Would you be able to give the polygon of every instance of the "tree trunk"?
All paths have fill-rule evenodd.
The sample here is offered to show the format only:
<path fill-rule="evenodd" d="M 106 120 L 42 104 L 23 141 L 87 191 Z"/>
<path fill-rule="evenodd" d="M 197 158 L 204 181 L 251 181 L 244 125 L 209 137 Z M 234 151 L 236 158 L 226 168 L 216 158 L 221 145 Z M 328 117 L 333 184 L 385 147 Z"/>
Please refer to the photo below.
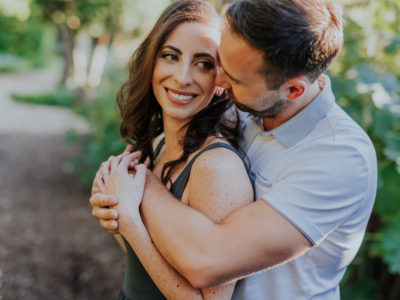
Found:
<path fill-rule="evenodd" d="M 73 52 L 75 41 L 75 36 L 73 31 L 68 28 L 64 26 L 58 26 L 58 34 L 60 42 L 60 51 L 63 58 L 64 62 L 62 77 L 59 83 L 62 86 L 66 84 L 67 79 L 71 77 L 73 73 Z"/>

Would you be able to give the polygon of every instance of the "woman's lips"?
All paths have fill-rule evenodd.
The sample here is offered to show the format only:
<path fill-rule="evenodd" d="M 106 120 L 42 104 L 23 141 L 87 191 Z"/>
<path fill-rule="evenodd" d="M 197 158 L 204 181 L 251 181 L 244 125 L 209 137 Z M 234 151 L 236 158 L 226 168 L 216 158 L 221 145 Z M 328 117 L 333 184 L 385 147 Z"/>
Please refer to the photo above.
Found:
<path fill-rule="evenodd" d="M 188 92 L 179 91 L 174 89 L 168 88 L 166 88 L 167 97 L 168 97 L 170 101 L 176 104 L 180 105 L 184 105 L 192 102 L 192 101 L 199 95 L 194 93 Z"/>

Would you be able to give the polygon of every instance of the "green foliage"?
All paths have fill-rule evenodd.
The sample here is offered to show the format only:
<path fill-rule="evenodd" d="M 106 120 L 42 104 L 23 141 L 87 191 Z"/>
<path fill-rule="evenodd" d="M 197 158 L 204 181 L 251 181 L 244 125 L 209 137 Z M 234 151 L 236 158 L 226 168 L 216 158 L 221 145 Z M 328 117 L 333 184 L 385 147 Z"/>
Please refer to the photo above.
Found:
<path fill-rule="evenodd" d="M 122 11 L 124 1 L 120 0 L 109 1 L 101 0 L 72 0 L 68 1 L 62 0 L 32 0 L 34 11 L 34 15 L 39 19 L 59 26 L 70 27 L 74 30 L 79 31 L 83 29 L 89 30 L 94 25 L 98 28 L 93 31 L 95 38 L 106 32 L 110 34 L 114 33 L 120 26 L 119 17 Z M 69 23 L 71 17 L 77 18 L 79 25 L 71 27 L 71 23 Z"/>
<path fill-rule="evenodd" d="M 0 58 L 0 71 L 16 71 L 28 68 L 37 68 L 46 66 L 50 62 L 51 54 L 53 50 L 54 40 L 54 35 L 49 27 L 46 26 L 31 18 L 25 21 L 21 21 L 14 17 L 5 16 L 0 12 L 0 54 L 3 54 Z"/>
<path fill-rule="evenodd" d="M 396 283 L 400 278 L 400 147 L 400 73 L 394 62 L 400 62 L 399 48 L 400 44 L 400 28 L 396 19 L 400 12 L 400 2 L 393 0 L 383 1 L 374 1 L 345 8 L 347 23 L 345 30 L 345 45 L 341 55 L 338 60 L 332 67 L 330 72 L 333 88 L 339 104 L 366 130 L 373 142 L 378 156 L 378 188 L 376 202 L 362 247 L 356 258 L 348 270 L 341 286 L 343 299 L 400 299 L 400 286 Z"/>
<path fill-rule="evenodd" d="M 0 54 L 0 72 L 18 72 L 29 68 L 29 63 L 24 59 L 18 56 L 13 55 L 9 54 Z"/>
<path fill-rule="evenodd" d="M 74 104 L 76 104 L 76 97 L 77 97 L 75 92 L 66 88 L 62 88 L 52 93 L 49 93 L 37 95 L 14 95 L 12 96 L 14 100 L 21 102 L 29 103 L 33 104 L 50 105 L 66 107 L 70 108 L 74 108 Z"/>
<path fill-rule="evenodd" d="M 115 155 L 121 153 L 126 146 L 126 142 L 122 140 L 119 130 L 120 121 L 121 121 L 115 99 L 118 90 L 126 78 L 126 74 L 120 70 L 113 69 L 108 70 L 100 88 L 96 92 L 96 94 L 91 101 L 87 102 L 80 112 L 86 117 L 90 124 L 92 130 L 90 134 L 84 136 L 70 133 L 69 137 L 69 141 L 73 142 L 77 142 L 81 144 L 83 148 L 82 155 L 75 157 L 73 162 L 76 170 L 82 183 L 86 185 L 91 184 L 95 174 L 99 167 L 101 162 L 105 161 L 110 155 Z"/>

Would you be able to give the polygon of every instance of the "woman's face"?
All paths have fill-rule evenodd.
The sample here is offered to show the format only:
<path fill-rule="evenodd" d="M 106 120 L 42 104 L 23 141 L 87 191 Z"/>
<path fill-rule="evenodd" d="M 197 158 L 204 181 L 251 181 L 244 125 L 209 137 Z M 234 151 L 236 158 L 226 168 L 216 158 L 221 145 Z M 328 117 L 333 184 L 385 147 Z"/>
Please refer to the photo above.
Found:
<path fill-rule="evenodd" d="M 162 46 L 160 51 L 155 61 L 152 80 L 153 91 L 156 98 L 163 110 L 163 115 L 165 120 L 172 119 L 176 121 L 188 121 L 197 113 L 207 106 L 211 99 L 215 91 L 215 80 L 217 73 L 218 56 L 217 52 L 220 38 L 220 31 L 216 28 L 207 26 L 201 23 L 183 23 L 175 28 Z"/>

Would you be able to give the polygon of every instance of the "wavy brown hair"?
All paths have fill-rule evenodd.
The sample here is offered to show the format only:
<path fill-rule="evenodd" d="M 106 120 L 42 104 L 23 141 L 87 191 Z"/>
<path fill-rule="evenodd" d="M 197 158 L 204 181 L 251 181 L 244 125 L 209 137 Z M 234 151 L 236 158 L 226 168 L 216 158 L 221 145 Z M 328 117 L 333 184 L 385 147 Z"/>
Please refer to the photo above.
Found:
<path fill-rule="evenodd" d="M 212 26 L 221 26 L 221 19 L 209 3 L 199 0 L 177 0 L 166 8 L 159 18 L 151 31 L 132 56 L 129 78 L 123 85 L 117 95 L 117 101 L 122 119 L 120 130 L 122 136 L 126 142 L 133 145 L 135 150 L 142 150 L 141 163 L 148 157 L 150 161 L 149 169 L 154 169 L 154 153 L 152 145 L 153 139 L 163 132 L 163 125 L 162 110 L 153 93 L 152 84 L 152 75 L 156 59 L 162 46 L 170 34 L 178 25 L 189 22 L 197 22 Z M 177 160 L 167 162 L 163 167 L 161 179 L 165 184 L 169 181 L 177 165 L 187 160 L 189 155 L 199 149 L 208 136 L 222 136 L 236 148 L 238 147 L 240 133 L 239 128 L 239 117 L 237 113 L 233 121 L 224 117 L 225 111 L 232 106 L 231 100 L 224 95 L 219 97 L 214 96 L 209 105 L 196 115 L 185 125 L 186 133 L 182 141 L 183 153 Z"/>

